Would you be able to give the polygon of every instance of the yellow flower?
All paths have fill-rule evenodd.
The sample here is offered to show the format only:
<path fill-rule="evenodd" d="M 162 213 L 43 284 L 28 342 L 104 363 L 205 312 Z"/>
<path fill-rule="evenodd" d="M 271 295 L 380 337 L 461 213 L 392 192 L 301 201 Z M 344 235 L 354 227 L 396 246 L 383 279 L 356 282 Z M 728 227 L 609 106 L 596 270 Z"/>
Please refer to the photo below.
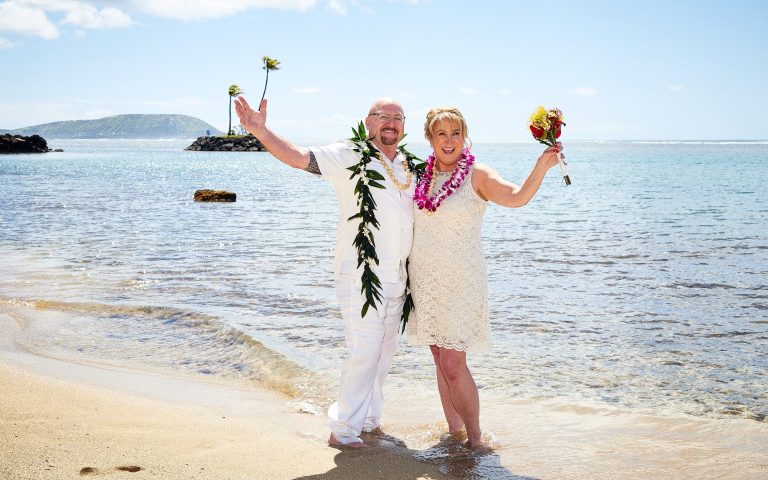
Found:
<path fill-rule="evenodd" d="M 530 115 L 530 124 L 544 130 L 548 130 L 550 126 L 550 123 L 548 119 L 548 115 L 549 113 L 545 107 L 540 106 Z"/>

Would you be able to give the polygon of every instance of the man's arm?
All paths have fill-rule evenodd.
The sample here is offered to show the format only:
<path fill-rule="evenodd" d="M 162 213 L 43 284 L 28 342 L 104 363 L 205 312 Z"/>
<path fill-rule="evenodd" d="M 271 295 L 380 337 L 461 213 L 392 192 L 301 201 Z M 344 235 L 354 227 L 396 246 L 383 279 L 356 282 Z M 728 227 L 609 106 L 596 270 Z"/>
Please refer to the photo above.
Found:
<path fill-rule="evenodd" d="M 240 124 L 263 144 L 267 151 L 284 163 L 292 167 L 320 174 L 316 161 L 312 162 L 314 158 L 309 149 L 297 146 L 268 129 L 266 125 L 267 107 L 267 99 L 262 100 L 260 111 L 253 110 L 243 96 L 239 96 L 235 101 L 235 110 L 240 120 Z"/>

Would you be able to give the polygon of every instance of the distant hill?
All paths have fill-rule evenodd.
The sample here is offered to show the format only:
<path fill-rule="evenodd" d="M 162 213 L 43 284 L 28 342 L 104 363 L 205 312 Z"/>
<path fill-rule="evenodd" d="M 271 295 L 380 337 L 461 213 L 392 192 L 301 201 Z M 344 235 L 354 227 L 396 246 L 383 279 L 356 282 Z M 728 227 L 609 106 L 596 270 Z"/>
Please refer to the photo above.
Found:
<path fill-rule="evenodd" d="M 24 135 L 31 135 L 36 134 L 48 139 L 62 139 L 75 138 L 79 139 L 124 138 L 196 138 L 207 134 L 218 135 L 223 133 L 204 121 L 190 116 L 171 114 L 126 114 L 91 120 L 77 120 L 56 122 L 10 130 L 0 130 L 0 133 L 10 133 Z"/>

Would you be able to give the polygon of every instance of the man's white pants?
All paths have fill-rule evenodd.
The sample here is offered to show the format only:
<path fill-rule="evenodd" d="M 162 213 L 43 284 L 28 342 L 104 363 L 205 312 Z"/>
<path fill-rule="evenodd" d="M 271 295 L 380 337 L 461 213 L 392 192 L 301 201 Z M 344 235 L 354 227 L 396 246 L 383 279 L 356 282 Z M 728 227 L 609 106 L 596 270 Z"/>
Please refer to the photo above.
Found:
<path fill-rule="evenodd" d="M 347 355 L 342 365 L 338 399 L 328 411 L 330 429 L 337 441 L 344 444 L 361 441 L 359 436 L 362 431 L 370 431 L 380 426 L 383 409 L 383 385 L 398 345 L 398 331 L 404 300 L 404 283 L 382 283 L 382 303 L 368 309 L 365 318 L 360 316 L 363 300 L 360 290 L 360 280 L 350 275 L 341 275 L 336 282 L 336 291 L 344 324 Z"/>

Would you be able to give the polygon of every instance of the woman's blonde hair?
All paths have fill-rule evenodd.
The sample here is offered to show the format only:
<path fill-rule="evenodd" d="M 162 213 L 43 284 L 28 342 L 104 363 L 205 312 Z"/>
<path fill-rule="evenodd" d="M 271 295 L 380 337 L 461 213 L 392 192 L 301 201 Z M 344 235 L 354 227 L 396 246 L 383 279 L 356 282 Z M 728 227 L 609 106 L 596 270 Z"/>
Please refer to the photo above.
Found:
<path fill-rule="evenodd" d="M 449 107 L 432 108 L 427 114 L 426 120 L 424 126 L 424 132 L 425 138 L 429 141 L 431 141 L 433 134 L 433 130 L 438 123 L 442 121 L 447 121 L 453 126 L 460 126 L 465 142 L 471 145 L 471 141 L 469 138 L 467 125 L 465 119 L 462 114 L 457 108 Z"/>

